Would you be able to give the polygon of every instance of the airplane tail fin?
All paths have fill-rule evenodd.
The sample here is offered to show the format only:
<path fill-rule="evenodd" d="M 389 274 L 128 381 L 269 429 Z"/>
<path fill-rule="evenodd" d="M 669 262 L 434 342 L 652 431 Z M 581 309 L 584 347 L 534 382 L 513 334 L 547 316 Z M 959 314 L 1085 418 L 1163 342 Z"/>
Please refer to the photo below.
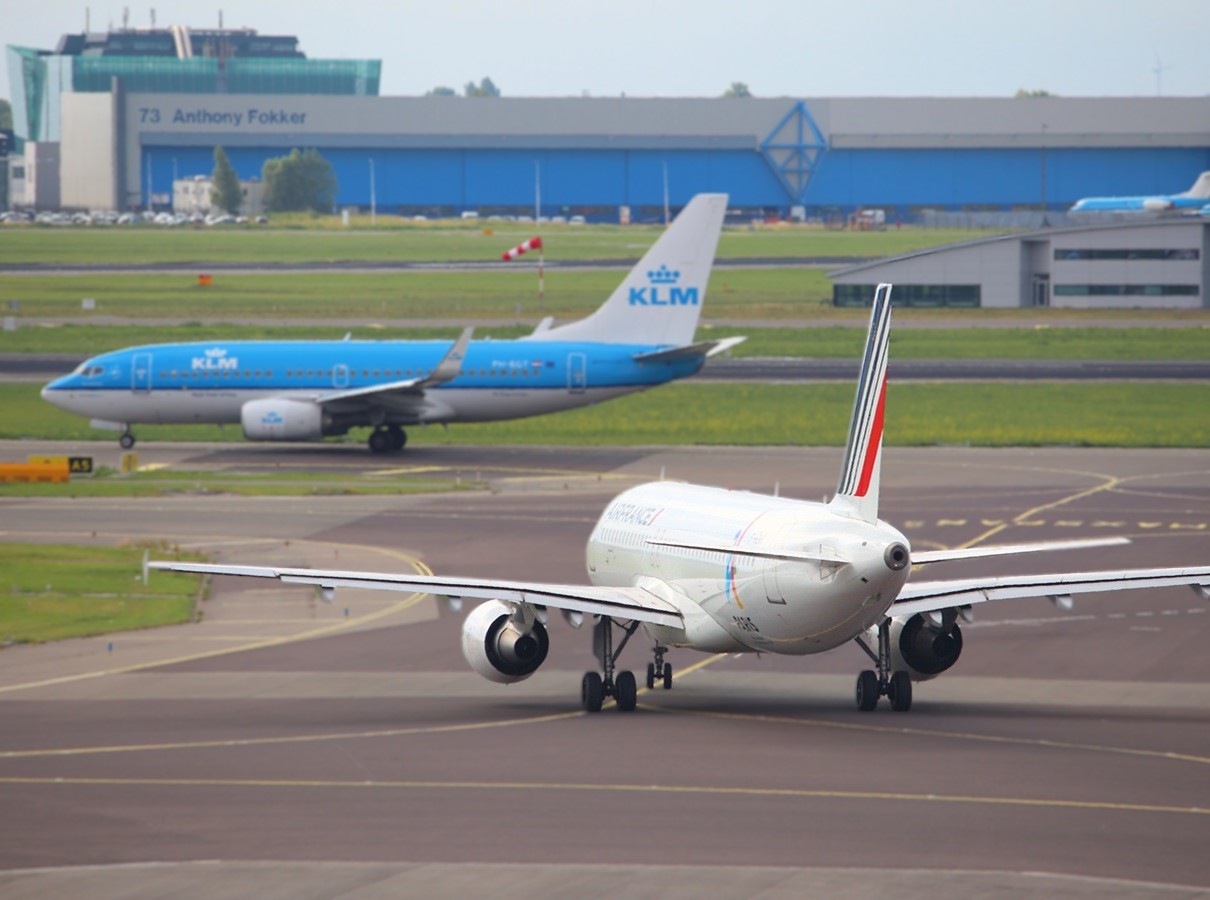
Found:
<path fill-rule="evenodd" d="M 875 292 L 865 350 L 858 383 L 843 466 L 832 506 L 837 511 L 870 522 L 877 522 L 879 483 L 891 314 L 891 284 L 879 284 Z"/>
<path fill-rule="evenodd" d="M 1210 198 L 1210 171 L 1201 173 L 1193 185 L 1184 195 L 1191 198 Z"/>
<path fill-rule="evenodd" d="M 584 319 L 533 334 L 521 340 L 577 340 L 604 343 L 636 343 L 681 346 L 693 342 L 728 201 L 727 194 L 699 194 L 693 198 L 601 307 Z"/>

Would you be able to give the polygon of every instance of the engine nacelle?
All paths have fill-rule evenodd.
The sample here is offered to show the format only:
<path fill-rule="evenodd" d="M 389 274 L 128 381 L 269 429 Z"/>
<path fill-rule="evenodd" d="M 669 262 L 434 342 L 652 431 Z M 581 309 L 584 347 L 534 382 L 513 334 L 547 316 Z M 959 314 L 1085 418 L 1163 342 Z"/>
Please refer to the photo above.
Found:
<path fill-rule="evenodd" d="M 533 616 L 530 621 L 507 604 L 495 600 L 482 603 L 469 613 L 462 626 L 462 650 L 467 661 L 476 672 L 488 680 L 504 684 L 516 683 L 532 675 L 546 659 L 550 647 L 546 627 Z"/>
<path fill-rule="evenodd" d="M 321 438 L 324 433 L 324 413 L 319 405 L 306 401 L 270 398 L 248 401 L 241 409 L 241 422 L 245 436 L 251 440 L 313 440 Z"/>
<path fill-rule="evenodd" d="M 946 671 L 956 663 L 961 653 L 963 642 L 961 631 L 957 624 L 957 611 L 952 609 L 936 613 L 917 614 L 905 619 L 897 618 L 892 620 L 890 633 L 891 671 L 907 670 L 914 681 L 928 680 Z"/>

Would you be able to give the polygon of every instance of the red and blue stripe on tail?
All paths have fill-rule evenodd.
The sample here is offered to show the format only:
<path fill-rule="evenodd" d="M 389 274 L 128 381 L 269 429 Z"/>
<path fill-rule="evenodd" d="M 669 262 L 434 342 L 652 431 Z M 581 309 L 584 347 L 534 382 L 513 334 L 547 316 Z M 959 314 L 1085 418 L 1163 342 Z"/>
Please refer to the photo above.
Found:
<path fill-rule="evenodd" d="M 886 382 L 891 316 L 891 284 L 880 284 L 875 292 L 865 350 L 860 373 L 844 462 L 833 504 L 838 510 L 870 522 L 877 522 L 878 491 L 885 402 Z"/>

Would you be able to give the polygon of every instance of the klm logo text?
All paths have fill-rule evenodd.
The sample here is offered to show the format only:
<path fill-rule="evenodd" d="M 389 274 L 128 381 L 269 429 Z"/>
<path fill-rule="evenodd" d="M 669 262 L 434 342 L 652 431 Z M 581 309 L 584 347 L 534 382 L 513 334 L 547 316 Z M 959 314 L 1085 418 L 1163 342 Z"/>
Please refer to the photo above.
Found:
<path fill-rule="evenodd" d="M 677 287 L 681 272 L 668 269 L 666 265 L 661 265 L 658 269 L 648 272 L 649 287 L 630 287 L 629 292 L 629 305 L 634 306 L 695 306 L 699 304 L 699 292 L 697 287 Z"/>

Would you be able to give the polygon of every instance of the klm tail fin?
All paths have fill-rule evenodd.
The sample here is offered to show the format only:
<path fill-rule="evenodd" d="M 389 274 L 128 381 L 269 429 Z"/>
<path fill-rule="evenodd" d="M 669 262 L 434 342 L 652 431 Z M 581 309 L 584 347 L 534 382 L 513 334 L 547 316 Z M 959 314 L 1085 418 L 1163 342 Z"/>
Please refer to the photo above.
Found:
<path fill-rule="evenodd" d="M 869 522 L 877 522 L 879 483 L 889 340 L 891 319 L 891 284 L 880 284 L 875 292 L 866 345 L 854 405 L 844 463 L 832 505 L 836 510 Z"/>
<path fill-rule="evenodd" d="M 1200 199 L 1210 199 L 1210 171 L 1206 172 L 1202 172 L 1194 184 L 1183 196 Z"/>
<path fill-rule="evenodd" d="M 603 305 L 587 318 L 533 334 L 520 340 L 583 341 L 605 343 L 627 343 L 680 346 L 693 342 L 728 201 L 727 194 L 699 194 L 693 198 Z"/>

